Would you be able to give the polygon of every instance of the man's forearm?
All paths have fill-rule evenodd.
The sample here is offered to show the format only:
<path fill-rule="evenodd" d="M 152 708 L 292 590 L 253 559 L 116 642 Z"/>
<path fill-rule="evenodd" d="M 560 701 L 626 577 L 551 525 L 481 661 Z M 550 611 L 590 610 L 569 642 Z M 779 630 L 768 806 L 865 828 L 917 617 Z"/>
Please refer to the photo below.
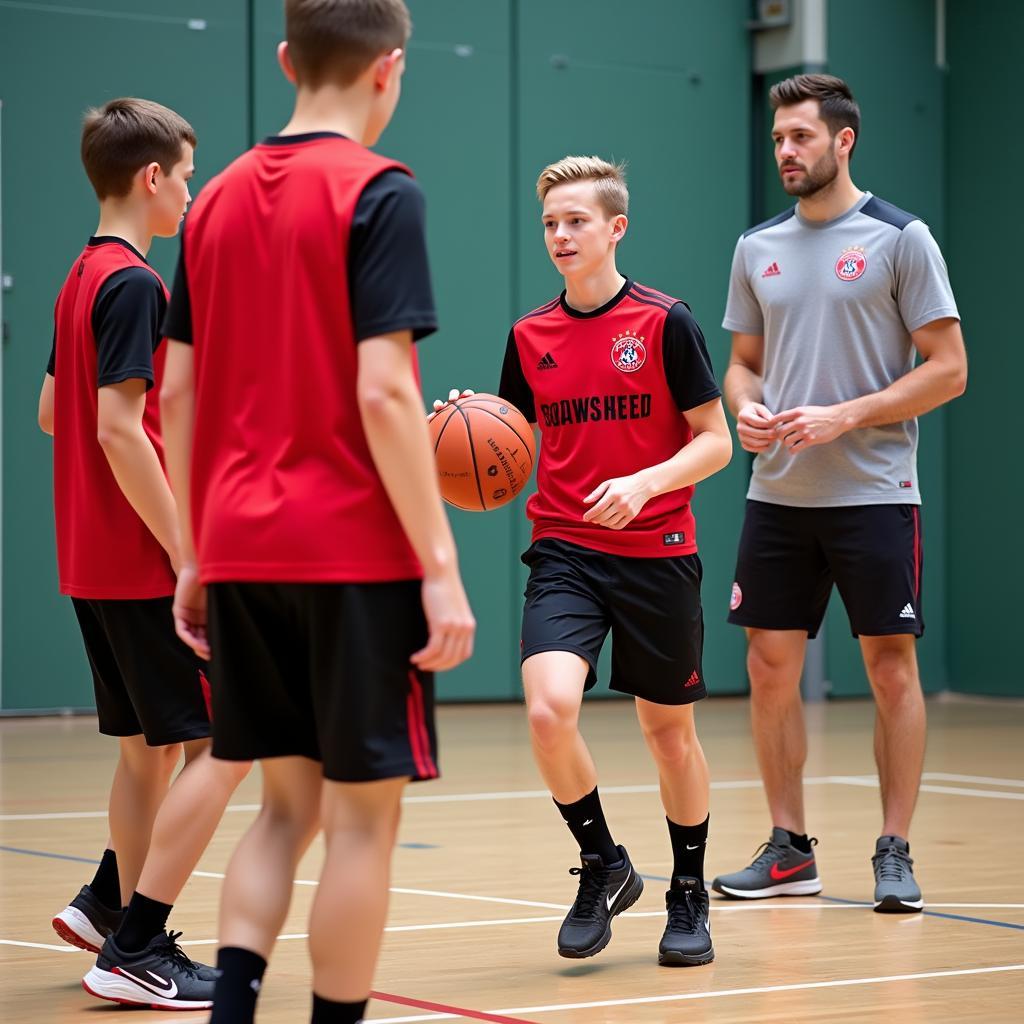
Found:
<path fill-rule="evenodd" d="M 962 394 L 966 381 L 960 366 L 929 359 L 881 391 L 839 404 L 848 429 L 859 429 L 902 422 L 922 415 Z"/>
<path fill-rule="evenodd" d="M 101 443 L 108 462 L 120 489 L 125 497 L 167 554 L 174 566 L 178 564 L 180 543 L 176 509 L 171 490 L 151 441 L 140 424 L 137 430 L 116 431 L 103 439 Z"/>
<path fill-rule="evenodd" d="M 168 476 L 175 501 L 180 542 L 180 556 L 182 564 L 194 564 L 197 559 L 191 525 L 190 478 L 194 404 L 194 395 L 190 392 L 182 392 L 171 397 L 161 396 L 161 422 L 163 434 L 165 460 Z"/>
<path fill-rule="evenodd" d="M 728 367 L 724 380 L 724 389 L 727 404 L 734 417 L 738 416 L 739 411 L 746 405 L 752 402 L 761 402 L 763 398 L 763 378 L 743 364 L 734 362 Z"/>

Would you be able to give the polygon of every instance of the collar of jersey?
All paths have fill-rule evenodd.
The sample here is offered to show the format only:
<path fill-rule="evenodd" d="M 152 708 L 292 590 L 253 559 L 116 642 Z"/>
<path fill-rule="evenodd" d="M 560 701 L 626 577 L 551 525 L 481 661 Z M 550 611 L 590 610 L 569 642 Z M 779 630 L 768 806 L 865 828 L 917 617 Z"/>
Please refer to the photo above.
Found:
<path fill-rule="evenodd" d="M 117 236 L 109 235 L 104 236 L 90 236 L 87 245 L 90 247 L 95 247 L 107 244 L 117 244 L 129 250 L 144 262 L 148 262 L 142 254 L 132 245 L 128 241 Z"/>
<path fill-rule="evenodd" d="M 290 135 L 273 135 L 265 137 L 262 141 L 263 145 L 279 146 L 299 144 L 325 139 L 347 139 L 348 137 L 340 133 L 331 131 L 316 131 Z"/>
<path fill-rule="evenodd" d="M 571 307 L 566 300 L 566 291 L 562 292 L 559 299 L 561 308 L 568 316 L 579 319 L 589 319 L 599 317 L 613 309 L 626 295 L 634 283 L 627 276 L 624 283 L 616 295 L 603 305 L 591 311 L 584 312 Z"/>
<path fill-rule="evenodd" d="M 804 227 L 816 230 L 828 229 L 840 223 L 857 213 L 873 197 L 871 192 L 865 191 L 861 197 L 848 209 L 832 219 L 825 221 L 814 221 L 804 218 L 800 213 L 798 204 L 794 209 L 796 220 Z"/>

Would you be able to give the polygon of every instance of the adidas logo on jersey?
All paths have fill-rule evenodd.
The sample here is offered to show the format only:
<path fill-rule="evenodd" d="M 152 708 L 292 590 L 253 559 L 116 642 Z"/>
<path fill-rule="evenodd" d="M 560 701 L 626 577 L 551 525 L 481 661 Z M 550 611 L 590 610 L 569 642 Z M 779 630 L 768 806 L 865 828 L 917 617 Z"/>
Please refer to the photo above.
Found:
<path fill-rule="evenodd" d="M 899 618 L 908 618 L 912 619 L 916 618 L 916 615 L 912 605 L 908 602 L 900 613 Z"/>
<path fill-rule="evenodd" d="M 558 365 L 550 353 L 546 353 L 540 360 L 537 365 L 537 370 L 547 370 L 557 368 Z"/>
<path fill-rule="evenodd" d="M 773 262 L 770 266 L 765 269 L 762 275 L 763 278 L 780 275 L 781 271 L 777 263 L 778 262 Z"/>

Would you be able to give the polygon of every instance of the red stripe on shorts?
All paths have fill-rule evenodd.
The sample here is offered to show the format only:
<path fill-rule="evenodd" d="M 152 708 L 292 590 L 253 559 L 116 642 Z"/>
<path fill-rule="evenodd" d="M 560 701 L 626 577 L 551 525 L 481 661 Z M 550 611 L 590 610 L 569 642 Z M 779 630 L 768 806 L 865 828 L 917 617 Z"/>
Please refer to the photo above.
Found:
<path fill-rule="evenodd" d="M 431 755 L 429 735 L 426 727 L 422 685 L 415 670 L 410 670 L 408 674 L 410 688 L 407 700 L 407 720 L 410 743 L 419 778 L 437 778 L 438 772 Z"/>
<path fill-rule="evenodd" d="M 921 540 L 919 510 L 918 506 L 913 506 L 914 532 L 914 562 L 915 584 L 915 598 L 919 599 L 920 593 Z"/>
<path fill-rule="evenodd" d="M 205 674 L 202 670 L 198 670 L 199 681 L 209 720 L 212 722 L 213 718 L 212 707 L 212 696 L 210 684 Z"/>

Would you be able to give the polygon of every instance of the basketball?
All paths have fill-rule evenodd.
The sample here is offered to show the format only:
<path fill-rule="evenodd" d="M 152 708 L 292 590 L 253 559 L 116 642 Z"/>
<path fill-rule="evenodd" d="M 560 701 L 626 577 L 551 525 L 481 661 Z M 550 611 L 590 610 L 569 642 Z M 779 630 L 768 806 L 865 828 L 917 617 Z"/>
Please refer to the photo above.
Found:
<path fill-rule="evenodd" d="M 467 511 L 491 511 L 515 499 L 522 491 L 530 477 L 535 459 L 535 443 L 532 428 L 519 410 L 495 395 L 480 393 L 457 398 L 432 415 L 428 423 L 438 468 L 442 496 L 449 504 Z"/>

